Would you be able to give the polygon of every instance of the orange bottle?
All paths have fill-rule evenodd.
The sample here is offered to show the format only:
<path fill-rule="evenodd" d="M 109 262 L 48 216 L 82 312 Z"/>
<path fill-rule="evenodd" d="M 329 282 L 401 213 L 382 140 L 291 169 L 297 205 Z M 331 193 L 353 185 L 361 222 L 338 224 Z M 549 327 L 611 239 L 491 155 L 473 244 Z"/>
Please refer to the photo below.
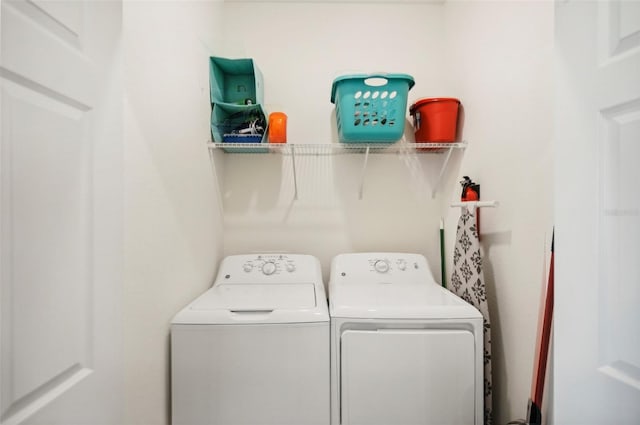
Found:
<path fill-rule="evenodd" d="M 268 133 L 269 143 L 286 143 L 287 139 L 286 129 L 287 123 L 287 115 L 282 112 L 274 112 L 269 115 Z"/>

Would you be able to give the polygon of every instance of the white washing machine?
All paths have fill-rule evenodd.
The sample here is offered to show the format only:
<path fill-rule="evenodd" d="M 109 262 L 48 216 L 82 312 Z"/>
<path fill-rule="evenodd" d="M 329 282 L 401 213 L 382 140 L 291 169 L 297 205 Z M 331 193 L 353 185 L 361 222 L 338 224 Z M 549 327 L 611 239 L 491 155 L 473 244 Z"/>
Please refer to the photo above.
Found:
<path fill-rule="evenodd" d="M 329 287 L 331 325 L 332 397 L 332 425 L 483 425 L 483 320 L 478 310 L 436 283 L 424 256 L 416 254 L 388 253 L 341 254 L 333 259 Z"/>
<path fill-rule="evenodd" d="M 327 425 L 330 421 L 330 375 L 329 320 L 327 302 L 318 259 L 307 255 L 264 255 L 232 255 L 222 261 L 215 284 L 175 316 L 171 324 L 172 406 L 172 425 Z"/>

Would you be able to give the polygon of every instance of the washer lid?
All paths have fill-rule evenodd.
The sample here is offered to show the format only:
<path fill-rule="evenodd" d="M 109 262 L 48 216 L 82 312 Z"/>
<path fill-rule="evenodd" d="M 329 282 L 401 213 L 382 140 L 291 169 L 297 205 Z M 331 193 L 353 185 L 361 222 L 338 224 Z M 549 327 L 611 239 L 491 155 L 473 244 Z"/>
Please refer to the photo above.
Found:
<path fill-rule="evenodd" d="M 259 311 L 285 309 L 305 309 L 314 308 L 316 304 L 314 285 L 310 283 L 302 284 L 222 284 L 214 286 L 191 304 L 191 310 L 213 310 L 222 309 L 232 311 Z"/>
<path fill-rule="evenodd" d="M 173 318 L 172 325 L 230 325 L 293 323 L 329 322 L 328 310 L 322 284 L 306 283 L 273 283 L 265 284 L 237 283 L 224 284 L 216 284 L 188 305 Z"/>
<path fill-rule="evenodd" d="M 441 286 L 424 282 L 424 284 L 402 285 L 391 283 L 369 283 L 346 285 L 335 285 L 330 288 L 330 313 L 332 317 L 359 318 L 427 319 L 482 318 L 480 312 L 474 307 Z"/>

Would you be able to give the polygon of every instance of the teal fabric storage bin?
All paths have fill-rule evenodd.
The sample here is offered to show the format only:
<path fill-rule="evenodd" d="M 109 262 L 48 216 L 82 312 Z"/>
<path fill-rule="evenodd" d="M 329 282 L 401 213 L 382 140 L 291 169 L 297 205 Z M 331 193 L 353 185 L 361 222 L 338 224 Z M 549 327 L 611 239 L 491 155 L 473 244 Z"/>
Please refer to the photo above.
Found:
<path fill-rule="evenodd" d="M 263 75 L 252 59 L 230 59 L 218 57 L 210 57 L 210 96 L 212 104 L 225 103 L 240 105 L 255 104 L 264 104 Z"/>
<path fill-rule="evenodd" d="M 213 141 L 219 143 L 267 143 L 267 122 L 266 115 L 261 105 L 238 105 L 221 103 L 217 103 L 212 106 L 211 121 L 211 130 Z M 223 150 L 230 152 L 246 152 L 251 153 L 268 151 L 267 148 L 246 149 L 246 148 L 235 149 L 230 147 Z"/>
<path fill-rule="evenodd" d="M 335 79 L 332 86 L 331 102 L 335 104 L 337 125 L 339 140 L 345 143 L 391 143 L 400 139 L 404 132 L 408 92 L 415 84 L 413 77 L 406 74 L 357 74 L 341 76 Z"/>

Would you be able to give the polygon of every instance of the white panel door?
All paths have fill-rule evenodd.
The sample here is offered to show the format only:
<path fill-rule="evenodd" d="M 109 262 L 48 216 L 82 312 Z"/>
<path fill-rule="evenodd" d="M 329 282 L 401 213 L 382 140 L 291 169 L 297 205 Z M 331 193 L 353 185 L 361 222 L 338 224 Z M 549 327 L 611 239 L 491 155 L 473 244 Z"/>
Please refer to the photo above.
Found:
<path fill-rule="evenodd" d="M 558 2 L 556 9 L 557 84 L 556 137 L 556 269 L 554 335 L 554 424 L 640 424 L 640 273 L 640 104 L 640 1 L 592 2 L 578 1 Z"/>
<path fill-rule="evenodd" d="M 341 367 L 340 371 L 341 399 L 341 425 L 475 425 L 476 400 L 475 359 L 475 342 L 472 332 L 460 330 L 379 330 L 375 331 L 351 330 L 343 332 L 341 338 Z"/>
<path fill-rule="evenodd" d="M 29 0 L 1 0 L 0 11 L 1 26 L 0 75 L 1 100 L 0 189 L 0 295 L 0 424 L 115 424 L 120 422 L 119 303 L 122 229 L 121 218 L 121 141 L 118 137 L 119 114 L 113 88 L 118 80 L 113 70 L 121 16 L 119 2 L 101 2 Z"/>

